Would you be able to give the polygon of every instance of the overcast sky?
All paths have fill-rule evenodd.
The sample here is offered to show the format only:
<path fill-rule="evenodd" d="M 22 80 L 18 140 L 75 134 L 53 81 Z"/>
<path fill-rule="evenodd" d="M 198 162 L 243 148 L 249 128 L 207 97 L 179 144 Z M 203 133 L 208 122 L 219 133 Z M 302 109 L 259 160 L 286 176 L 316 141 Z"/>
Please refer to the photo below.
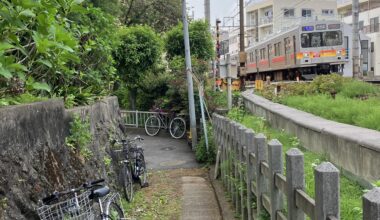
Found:
<path fill-rule="evenodd" d="M 237 8 L 236 7 L 238 2 L 238 0 L 211 0 L 211 23 L 214 24 L 217 17 L 218 18 L 222 20 L 223 20 L 223 17 L 227 17 L 233 15 L 233 10 Z M 204 0 L 187 0 L 187 4 L 191 7 L 195 7 L 190 10 L 191 15 L 193 10 L 194 11 L 195 19 L 203 19 L 204 17 Z"/>

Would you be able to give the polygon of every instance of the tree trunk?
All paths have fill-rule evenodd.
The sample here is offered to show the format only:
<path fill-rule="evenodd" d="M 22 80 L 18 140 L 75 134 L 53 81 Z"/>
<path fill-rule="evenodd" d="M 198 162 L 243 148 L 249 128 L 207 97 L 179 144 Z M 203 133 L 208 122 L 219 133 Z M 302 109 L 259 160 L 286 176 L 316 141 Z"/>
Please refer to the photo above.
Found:
<path fill-rule="evenodd" d="M 129 107 L 132 109 L 130 110 L 136 110 L 136 103 L 137 89 L 133 88 L 134 89 L 129 89 L 129 105 L 130 103 Z"/>

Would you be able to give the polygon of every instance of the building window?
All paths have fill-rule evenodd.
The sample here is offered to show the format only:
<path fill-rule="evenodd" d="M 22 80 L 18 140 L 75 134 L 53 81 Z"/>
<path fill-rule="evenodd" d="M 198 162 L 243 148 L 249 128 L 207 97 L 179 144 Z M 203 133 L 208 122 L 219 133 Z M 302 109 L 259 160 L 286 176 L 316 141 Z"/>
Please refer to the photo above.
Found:
<path fill-rule="evenodd" d="M 379 17 L 374 17 L 376 18 L 371 18 L 370 21 L 370 31 L 371 33 L 375 32 L 379 32 Z"/>
<path fill-rule="evenodd" d="M 374 42 L 371 42 L 371 52 L 373 53 L 375 49 L 375 47 Z"/>
<path fill-rule="evenodd" d="M 322 9 L 322 15 L 330 15 L 328 16 L 334 15 L 334 10 L 332 9 Z"/>
<path fill-rule="evenodd" d="M 268 11 L 265 11 L 264 15 L 267 17 L 272 17 L 272 11 L 270 10 L 266 10 Z"/>
<path fill-rule="evenodd" d="M 293 8 L 285 8 L 284 10 L 283 8 L 284 17 L 294 17 L 294 13 L 295 9 Z"/>
<path fill-rule="evenodd" d="M 359 30 L 363 30 L 364 28 L 364 21 L 359 21 Z"/>
<path fill-rule="evenodd" d="M 312 10 L 310 9 L 302 9 L 302 17 L 311 17 L 312 15 Z"/>

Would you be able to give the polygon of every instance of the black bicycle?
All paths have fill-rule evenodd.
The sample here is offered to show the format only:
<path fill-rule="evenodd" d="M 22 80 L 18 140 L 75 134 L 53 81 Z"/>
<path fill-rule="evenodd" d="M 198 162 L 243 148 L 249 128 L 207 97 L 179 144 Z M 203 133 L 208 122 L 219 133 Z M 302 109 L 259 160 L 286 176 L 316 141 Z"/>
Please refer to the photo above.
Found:
<path fill-rule="evenodd" d="M 80 187 L 59 192 L 55 192 L 49 196 L 46 197 L 41 200 L 37 212 L 41 220 L 68 220 L 87 219 L 114 220 L 120 220 L 125 219 L 124 212 L 120 205 L 120 197 L 118 193 L 110 193 L 110 189 L 106 186 L 99 183 L 105 182 L 103 178 L 99 180 L 93 181 L 82 184 Z M 97 209 L 93 207 L 96 202 L 98 204 Z"/>
<path fill-rule="evenodd" d="M 147 173 L 145 160 L 144 155 L 144 151 L 142 147 L 135 142 L 138 141 L 140 142 L 144 139 L 137 135 L 134 139 L 130 139 L 118 141 L 114 140 L 114 144 L 120 144 L 123 148 L 119 150 L 114 150 L 115 153 L 121 155 L 116 158 L 121 162 L 122 166 L 120 171 L 120 175 L 124 191 L 125 197 L 130 203 L 133 199 L 134 190 L 133 188 L 133 184 L 135 181 L 139 181 L 141 188 L 149 186 L 147 179 Z"/>

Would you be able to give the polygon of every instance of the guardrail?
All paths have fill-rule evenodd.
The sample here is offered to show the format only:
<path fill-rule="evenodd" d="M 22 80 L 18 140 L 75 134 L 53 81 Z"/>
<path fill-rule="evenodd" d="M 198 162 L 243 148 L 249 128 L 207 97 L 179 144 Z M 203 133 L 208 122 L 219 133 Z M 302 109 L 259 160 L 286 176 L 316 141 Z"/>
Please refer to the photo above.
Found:
<path fill-rule="evenodd" d="M 122 110 L 121 112 L 121 116 L 124 123 L 124 125 L 132 127 L 145 127 L 145 122 L 151 115 L 155 115 L 159 113 L 157 112 L 139 111 Z M 163 117 L 164 122 L 168 125 L 169 121 L 169 118 L 167 117 Z M 167 113 L 160 113 L 162 115 L 166 116 L 169 114 Z"/>
<path fill-rule="evenodd" d="M 241 125 L 222 116 L 213 114 L 213 125 L 215 142 L 219 148 L 220 173 L 223 184 L 229 192 L 237 212 L 241 214 L 242 219 L 260 219 L 259 216 L 266 210 L 269 214 L 271 220 L 305 220 L 305 215 L 314 220 L 340 220 L 340 203 L 339 170 L 329 162 L 325 162 L 316 167 L 314 171 L 315 181 L 315 199 L 311 198 L 305 191 L 304 162 L 304 155 L 299 149 L 293 148 L 286 152 L 286 175 L 283 174 L 283 163 L 282 144 L 277 140 L 268 141 L 263 134 L 257 134 Z M 364 195 L 363 200 L 363 220 L 375 220 L 380 219 L 380 188 L 375 188 Z M 286 208 L 284 203 L 286 197 Z"/>

